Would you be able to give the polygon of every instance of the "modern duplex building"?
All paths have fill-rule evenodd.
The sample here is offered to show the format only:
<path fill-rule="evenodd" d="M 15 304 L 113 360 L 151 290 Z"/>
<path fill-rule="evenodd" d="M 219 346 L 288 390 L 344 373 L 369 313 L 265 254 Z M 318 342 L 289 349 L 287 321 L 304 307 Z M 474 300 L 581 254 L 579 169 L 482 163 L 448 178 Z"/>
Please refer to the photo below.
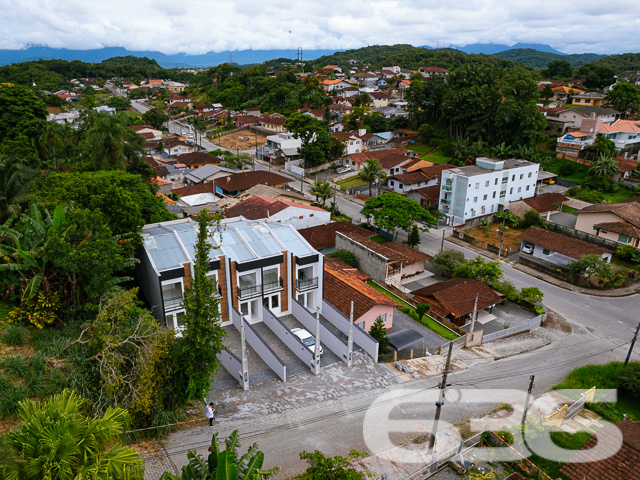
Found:
<path fill-rule="evenodd" d="M 534 196 L 539 164 L 519 159 L 511 159 L 503 160 L 480 157 L 476 159 L 476 165 L 456 168 L 442 171 L 440 191 L 440 210 L 447 218 L 448 224 L 459 225 L 473 218 L 491 214 L 500 210 L 498 205 Z"/>
<path fill-rule="evenodd" d="M 249 221 L 241 217 L 223 222 L 221 231 L 214 234 L 212 240 L 216 248 L 212 251 L 208 276 L 217 280 L 223 326 L 231 324 L 233 309 L 239 311 L 249 324 L 263 321 L 263 304 L 275 315 L 279 316 L 291 313 L 293 298 L 310 311 L 322 306 L 323 256 L 313 249 L 292 226 L 268 221 Z M 154 314 L 160 323 L 179 331 L 182 326 L 184 288 L 188 286 L 194 273 L 195 246 L 197 239 L 197 223 L 189 218 L 144 226 L 142 234 L 144 246 L 140 253 L 137 274 L 141 287 Z"/>

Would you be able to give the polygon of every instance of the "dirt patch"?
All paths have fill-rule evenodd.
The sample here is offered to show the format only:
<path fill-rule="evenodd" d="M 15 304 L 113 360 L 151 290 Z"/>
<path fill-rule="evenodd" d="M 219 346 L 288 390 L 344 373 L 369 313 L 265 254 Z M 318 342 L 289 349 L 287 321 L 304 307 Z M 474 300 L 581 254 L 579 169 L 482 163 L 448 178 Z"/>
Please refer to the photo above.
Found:
<path fill-rule="evenodd" d="M 545 322 L 545 327 L 551 329 L 560 331 L 564 333 L 572 333 L 572 328 L 568 321 L 562 316 L 555 311 L 549 310 L 547 318 Z"/>
<path fill-rule="evenodd" d="M 211 140 L 215 144 L 227 148 L 235 150 L 256 150 L 256 145 L 259 147 L 266 143 L 266 135 L 256 134 L 248 130 L 231 133 L 220 137 L 215 137 Z"/>
<path fill-rule="evenodd" d="M 464 231 L 465 234 L 473 237 L 476 241 L 476 245 L 485 248 L 489 245 L 499 246 L 501 234 L 499 230 L 500 224 L 492 224 L 490 225 L 478 227 Z M 519 251 L 521 246 L 521 240 L 517 237 L 525 230 L 518 228 L 507 227 L 508 229 L 504 233 L 502 246 L 504 250 L 508 250 L 510 253 Z"/>

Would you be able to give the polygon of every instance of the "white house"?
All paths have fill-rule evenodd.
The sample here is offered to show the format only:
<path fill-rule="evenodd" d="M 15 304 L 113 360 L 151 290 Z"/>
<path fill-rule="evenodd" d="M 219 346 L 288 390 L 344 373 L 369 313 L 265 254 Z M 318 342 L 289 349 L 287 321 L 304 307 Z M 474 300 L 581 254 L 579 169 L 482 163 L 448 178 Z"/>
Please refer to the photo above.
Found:
<path fill-rule="evenodd" d="M 447 216 L 448 224 L 461 224 L 469 219 L 497 212 L 501 203 L 505 205 L 510 202 L 534 196 L 539 164 L 517 159 L 501 160 L 478 157 L 475 165 L 444 170 L 442 174 L 440 197 L 440 211 Z"/>
<path fill-rule="evenodd" d="M 604 135 L 615 143 L 617 149 L 621 150 L 632 147 L 636 149 L 640 148 L 640 121 L 626 120 L 619 120 L 611 125 L 603 124 L 598 133 Z"/>
<path fill-rule="evenodd" d="M 271 222 L 281 223 L 286 225 L 290 225 L 298 230 L 328 223 L 331 221 L 330 212 L 318 207 L 292 201 L 253 195 L 227 208 L 224 215 L 228 218 L 241 217 L 248 220 L 256 220 L 267 219 Z"/>

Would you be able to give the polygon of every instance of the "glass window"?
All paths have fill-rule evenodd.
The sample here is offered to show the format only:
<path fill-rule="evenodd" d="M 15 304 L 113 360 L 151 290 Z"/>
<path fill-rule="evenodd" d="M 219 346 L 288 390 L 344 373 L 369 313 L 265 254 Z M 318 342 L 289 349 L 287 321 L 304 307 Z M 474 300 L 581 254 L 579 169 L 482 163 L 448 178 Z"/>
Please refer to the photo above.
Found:
<path fill-rule="evenodd" d="M 483 197 L 483 200 L 487 200 L 487 195 L 486 193 Z"/>
<path fill-rule="evenodd" d="M 240 313 L 244 316 L 249 315 L 249 302 L 242 302 L 244 303 L 240 303 Z"/>
<path fill-rule="evenodd" d="M 273 295 L 271 298 L 271 308 L 278 308 L 279 306 L 279 295 Z"/>
<path fill-rule="evenodd" d="M 476 182 L 475 187 L 475 189 L 478 189 L 479 187 L 479 182 Z"/>
<path fill-rule="evenodd" d="M 528 178 L 531 178 L 532 176 L 532 172 L 529 172 L 528 174 Z"/>
<path fill-rule="evenodd" d="M 631 239 L 629 236 L 621 234 L 619 234 L 618 241 L 622 243 L 629 243 Z"/>
<path fill-rule="evenodd" d="M 500 179 L 496 178 L 495 179 L 494 185 L 497 185 L 498 184 L 498 180 Z"/>
<path fill-rule="evenodd" d="M 526 187 L 526 191 L 529 191 L 530 187 L 528 184 Z"/>
<path fill-rule="evenodd" d="M 272 268 L 268 269 L 263 270 L 263 282 L 265 286 L 270 285 L 277 284 L 279 275 L 278 274 L 278 268 Z"/>
<path fill-rule="evenodd" d="M 515 175 L 512 175 L 512 181 L 515 181 Z"/>
<path fill-rule="evenodd" d="M 477 203 L 478 199 L 478 197 L 474 197 L 473 199 L 474 203 Z"/>
<path fill-rule="evenodd" d="M 177 282 L 170 284 L 166 285 L 162 285 L 163 298 L 165 302 L 172 300 L 182 299 L 183 294 L 182 293 L 182 286 L 181 282 Z"/>
<path fill-rule="evenodd" d="M 518 193 L 522 192 L 521 191 L 521 187 L 518 187 Z"/>
<path fill-rule="evenodd" d="M 513 187 L 511 187 L 510 190 L 509 194 L 511 195 L 513 192 Z"/>
<path fill-rule="evenodd" d="M 524 175 L 522 174 L 520 174 L 519 179 L 522 180 Z"/>
<path fill-rule="evenodd" d="M 493 198 L 495 199 L 496 197 L 496 193 L 494 190 L 492 197 Z"/>
<path fill-rule="evenodd" d="M 183 317 L 185 316 L 185 312 L 178 312 L 176 315 L 176 322 L 178 327 L 182 327 L 184 326 L 183 321 Z"/>
<path fill-rule="evenodd" d="M 488 187 L 490 183 L 488 180 L 485 182 L 485 187 Z"/>
<path fill-rule="evenodd" d="M 253 273 L 247 274 L 239 276 L 239 285 L 241 290 L 253 288 L 257 287 L 256 286 L 256 274 L 255 272 Z"/>
<path fill-rule="evenodd" d="M 549 255 L 550 253 L 549 249 L 544 248 L 543 250 L 543 254 L 545 255 Z"/>

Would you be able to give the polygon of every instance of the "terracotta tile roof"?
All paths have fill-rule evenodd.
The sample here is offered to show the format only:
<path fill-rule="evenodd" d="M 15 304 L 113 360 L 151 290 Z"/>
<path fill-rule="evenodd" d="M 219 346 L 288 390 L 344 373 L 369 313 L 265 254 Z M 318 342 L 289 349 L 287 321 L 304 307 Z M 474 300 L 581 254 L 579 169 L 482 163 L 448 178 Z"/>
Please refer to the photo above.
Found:
<path fill-rule="evenodd" d="M 373 92 L 369 93 L 369 97 L 376 99 L 390 99 L 394 98 L 393 95 L 392 95 L 387 92 L 376 91 L 378 92 Z"/>
<path fill-rule="evenodd" d="M 557 204 L 569 201 L 569 198 L 559 193 L 556 192 L 552 193 L 548 193 L 526 199 L 522 201 L 539 213 L 546 213 L 546 212 L 558 210 Z"/>
<path fill-rule="evenodd" d="M 239 115 L 235 117 L 232 120 L 237 123 L 250 124 L 254 124 L 259 122 L 260 118 L 256 116 L 252 115 Z"/>
<path fill-rule="evenodd" d="M 615 157 L 614 159 L 617 163 L 617 168 L 619 172 L 623 173 L 632 171 L 640 165 L 640 163 L 630 159 L 622 157 Z"/>
<path fill-rule="evenodd" d="M 227 176 L 217 182 L 217 185 L 229 192 L 242 191 L 246 190 L 257 184 L 266 184 L 272 186 L 290 183 L 292 181 L 288 178 L 272 172 L 258 171 L 249 171 L 251 172 L 238 173 Z"/>
<path fill-rule="evenodd" d="M 213 182 L 203 182 L 195 185 L 182 187 L 178 188 L 172 190 L 172 192 L 180 196 L 185 196 L 198 194 L 203 193 L 214 193 L 213 188 Z"/>
<path fill-rule="evenodd" d="M 151 129 L 158 130 L 153 127 L 154 126 L 148 125 L 134 125 L 132 126 L 128 127 L 136 132 L 144 129 Z"/>
<path fill-rule="evenodd" d="M 188 145 L 185 143 L 176 138 L 167 138 L 164 142 L 163 144 L 164 148 L 165 148 L 169 149 L 178 146 L 184 146 L 186 147 L 193 148 L 192 146 Z"/>
<path fill-rule="evenodd" d="M 299 113 L 304 113 L 308 112 L 309 113 L 313 116 L 320 119 L 324 117 L 324 113 L 325 113 L 324 109 L 311 109 L 306 108 L 298 110 Z"/>
<path fill-rule="evenodd" d="M 601 128 L 598 133 L 614 133 L 619 132 L 636 133 L 640 133 L 640 121 L 626 120 L 618 120 L 611 125 L 606 124 L 602 124 Z"/>
<path fill-rule="evenodd" d="M 578 211 L 578 216 L 587 213 L 593 213 L 608 212 L 613 213 L 621 218 L 635 226 L 640 227 L 640 203 L 636 201 L 630 201 L 626 202 L 622 202 L 607 204 L 595 204 L 584 208 Z"/>
<path fill-rule="evenodd" d="M 153 181 L 156 185 L 168 185 L 169 183 L 169 182 L 165 180 L 162 177 L 158 176 L 157 175 Z"/>
<path fill-rule="evenodd" d="M 166 166 L 162 165 L 158 165 L 154 167 L 154 171 L 155 170 L 157 176 L 161 177 L 165 177 L 169 175 L 169 171 Z"/>
<path fill-rule="evenodd" d="M 151 167 L 151 168 L 155 168 L 158 164 L 158 163 L 152 156 L 148 155 L 146 155 L 144 159 L 145 163 Z"/>
<path fill-rule="evenodd" d="M 287 208 L 292 207 L 302 208 L 308 210 L 326 212 L 324 209 L 291 201 L 253 195 L 239 202 L 225 210 L 225 216 L 228 218 L 242 216 L 248 219 L 253 220 L 266 218 Z"/>
<path fill-rule="evenodd" d="M 584 255 L 593 254 L 601 255 L 607 252 L 608 250 L 590 243 L 560 234 L 541 228 L 531 227 L 517 238 L 541 247 L 573 258 L 578 259 Z"/>
<path fill-rule="evenodd" d="M 219 157 L 214 156 L 207 153 L 201 152 L 191 152 L 193 153 L 182 154 L 176 159 L 181 163 L 182 163 L 188 166 L 199 165 L 211 164 L 216 165 L 220 164 L 224 160 Z"/>
<path fill-rule="evenodd" d="M 399 306 L 399 304 L 366 283 L 368 276 L 337 259 L 325 258 L 324 263 L 324 298 L 341 312 L 345 317 L 350 317 L 351 301 L 354 301 L 354 322 L 370 310 L 378 305 Z"/>
<path fill-rule="evenodd" d="M 584 90 L 572 87 L 568 87 L 563 85 L 564 86 L 560 86 L 552 88 L 552 91 L 558 93 L 568 93 L 566 94 L 573 93 L 577 94 L 580 93 L 584 93 Z"/>
<path fill-rule="evenodd" d="M 430 166 L 421 167 L 420 171 L 424 174 L 430 179 L 442 176 L 442 172 L 449 169 L 453 168 L 452 166 L 445 164 L 433 164 Z"/>
<path fill-rule="evenodd" d="M 428 67 L 423 67 L 419 69 L 420 71 L 430 73 L 448 73 L 448 69 L 442 68 L 440 67 L 430 66 Z"/>
<path fill-rule="evenodd" d="M 566 463 L 559 471 L 572 480 L 607 480 L 636 479 L 640 478 L 640 424 L 631 420 L 625 420 L 612 425 L 607 425 L 599 430 L 597 436 L 593 435 L 571 459 L 571 463 Z M 616 427 L 622 433 L 623 441 L 622 445 L 616 453 L 603 460 L 595 460 L 591 452 L 597 444 L 617 443 L 616 438 Z"/>
<path fill-rule="evenodd" d="M 455 278 L 450 280 L 437 283 L 411 292 L 413 295 L 421 297 L 426 300 L 432 299 L 431 303 L 435 300 L 447 314 L 451 314 L 455 318 L 461 317 L 473 312 L 476 295 L 479 294 L 477 307 L 478 311 L 491 306 L 503 300 L 500 295 L 479 279 Z"/>
<path fill-rule="evenodd" d="M 420 171 L 410 172 L 412 173 L 399 174 L 390 176 L 389 179 L 395 179 L 405 185 L 409 185 L 418 184 L 424 182 L 426 182 L 430 179 Z"/>
<path fill-rule="evenodd" d="M 187 107 L 191 105 L 191 101 L 189 100 L 185 101 L 176 101 L 172 103 L 167 107 L 171 109 L 176 109 L 182 107 Z"/>
<path fill-rule="evenodd" d="M 159 192 L 157 192 L 156 195 L 157 197 L 162 198 L 164 204 L 167 205 L 171 205 L 177 203 L 176 201 L 170 199 L 170 198 L 163 194 Z"/>
<path fill-rule="evenodd" d="M 390 262 L 399 263 L 403 265 L 408 265 L 431 260 L 433 257 L 410 247 L 404 244 L 396 242 L 392 242 L 378 243 L 373 241 L 368 238 L 355 233 L 346 232 L 337 234 L 342 235 L 360 244 L 385 258 Z"/>
<path fill-rule="evenodd" d="M 298 231 L 314 249 L 319 250 L 327 248 L 335 245 L 336 232 L 349 233 L 356 233 L 366 238 L 374 235 L 375 233 L 355 225 L 347 221 L 334 222 L 307 228 Z"/>
<path fill-rule="evenodd" d="M 381 165 L 385 168 L 391 168 L 408 161 L 412 158 L 408 155 L 409 151 L 405 148 L 396 148 L 383 150 L 373 151 L 351 154 L 348 156 L 357 163 L 366 162 L 366 160 L 374 158 L 378 159 Z"/>
<path fill-rule="evenodd" d="M 440 185 L 432 185 L 434 186 L 425 187 L 418 189 L 414 190 L 414 192 L 418 192 L 432 203 L 437 204 L 439 203 L 440 193 Z"/>
<path fill-rule="evenodd" d="M 520 473 L 516 472 L 513 473 L 504 479 L 505 480 L 527 480 L 526 477 L 522 476 Z"/>
<path fill-rule="evenodd" d="M 154 139 L 155 137 L 155 135 L 153 133 L 149 132 L 143 132 L 138 134 L 144 137 L 144 138 L 148 140 L 150 139 Z"/>
<path fill-rule="evenodd" d="M 595 224 L 594 227 L 599 229 L 629 236 L 635 238 L 640 238 L 640 228 L 631 224 L 627 222 L 605 222 L 603 223 Z"/>

